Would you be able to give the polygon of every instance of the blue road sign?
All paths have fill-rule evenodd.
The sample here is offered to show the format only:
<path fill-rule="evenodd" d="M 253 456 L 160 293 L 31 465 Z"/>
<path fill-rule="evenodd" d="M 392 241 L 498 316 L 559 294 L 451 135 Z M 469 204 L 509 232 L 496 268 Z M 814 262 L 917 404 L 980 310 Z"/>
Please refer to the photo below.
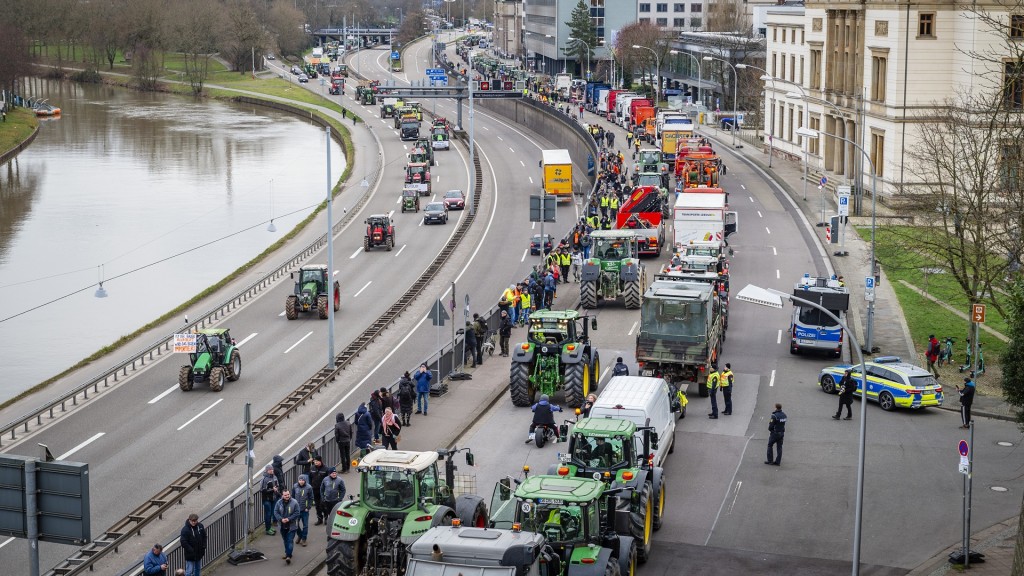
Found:
<path fill-rule="evenodd" d="M 865 288 L 869 290 L 873 290 L 875 287 L 875 281 L 874 277 L 868 276 L 870 277 L 865 277 Z"/>
<path fill-rule="evenodd" d="M 827 177 L 825 177 L 823 176 L 820 180 L 820 185 L 822 186 L 826 185 L 827 181 Z"/>
<path fill-rule="evenodd" d="M 391 54 L 391 59 L 394 60 L 400 60 L 401 56 L 399 51 L 393 51 Z"/>
<path fill-rule="evenodd" d="M 440 76 L 445 75 L 445 70 L 442 68 L 429 68 L 424 72 L 428 77 L 433 76 Z"/>
<path fill-rule="evenodd" d="M 966 440 L 960 440 L 958 444 L 958 451 L 961 456 L 968 456 L 969 452 L 969 448 L 968 444 Z"/>

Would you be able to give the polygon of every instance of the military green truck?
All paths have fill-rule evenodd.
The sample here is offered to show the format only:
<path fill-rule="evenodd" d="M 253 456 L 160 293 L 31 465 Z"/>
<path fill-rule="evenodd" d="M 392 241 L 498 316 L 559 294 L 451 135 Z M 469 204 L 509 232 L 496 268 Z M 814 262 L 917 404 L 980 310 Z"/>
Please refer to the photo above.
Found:
<path fill-rule="evenodd" d="M 666 507 L 666 490 L 663 467 L 653 465 L 650 455 L 658 448 L 658 435 L 651 426 L 640 427 L 628 420 L 612 418 L 580 418 L 567 435 L 569 444 L 566 452 L 559 454 L 560 463 L 549 468 L 549 475 L 565 471 L 568 476 L 587 478 L 600 478 L 609 488 L 626 487 L 628 491 L 620 493 L 630 511 L 630 531 L 637 544 L 638 560 L 642 563 L 647 561 L 652 546 L 652 531 L 661 529 Z"/>
<path fill-rule="evenodd" d="M 641 305 L 643 288 L 646 284 L 646 273 L 638 258 L 638 241 L 635 233 L 627 230 L 594 230 L 590 235 L 592 245 L 590 257 L 583 262 L 580 284 L 580 301 L 583 308 L 590 309 L 596 308 L 599 300 L 612 300 L 621 298 L 627 309 L 638 309 Z"/>
<path fill-rule="evenodd" d="M 662 279 L 660 275 L 646 292 L 641 310 L 640 326 L 636 342 L 636 359 L 640 368 L 640 375 L 661 377 L 674 386 L 681 386 L 686 382 L 703 383 L 712 364 L 717 362 L 725 338 L 724 321 L 724 306 L 713 284 Z M 706 386 L 698 385 L 699 396 L 708 396 Z"/>
<path fill-rule="evenodd" d="M 615 506 L 624 500 L 616 496 L 625 488 L 610 490 L 600 480 L 556 475 L 542 475 L 525 478 L 513 489 L 513 479 L 503 479 L 495 487 L 491 502 L 491 527 L 501 529 L 517 529 L 543 535 L 550 550 L 547 574 L 554 576 L 598 575 L 611 576 L 635 574 L 637 559 L 637 543 L 630 534 L 630 514 L 628 508 Z"/>
<path fill-rule="evenodd" d="M 181 391 L 191 391 L 195 384 L 208 382 L 211 391 L 220 392 L 227 381 L 236 381 L 241 377 L 242 364 L 241 355 L 227 327 L 214 329 L 199 329 L 191 336 L 194 340 L 194 347 L 189 354 L 189 364 L 180 366 L 178 380 Z"/>
<path fill-rule="evenodd" d="M 457 518 L 463 526 L 483 528 L 489 524 L 486 504 L 480 496 L 466 494 L 455 497 L 455 468 L 453 458 L 458 452 L 465 451 L 468 466 L 474 465 L 472 453 L 465 449 L 454 449 L 420 452 L 393 450 L 375 450 L 368 453 L 355 467 L 359 477 L 359 496 L 344 501 L 335 506 L 329 518 L 326 564 L 328 576 L 391 576 L 403 573 L 407 563 L 409 546 L 432 527 L 450 525 Z M 445 457 L 444 479 L 439 477 L 437 461 Z"/>
<path fill-rule="evenodd" d="M 573 408 L 581 406 L 587 395 L 596 390 L 600 376 L 600 361 L 599 354 L 590 341 L 589 330 L 597 327 L 596 318 L 592 318 L 588 327 L 587 318 L 575 310 L 541 310 L 531 314 L 527 341 L 518 345 L 513 349 L 510 371 L 510 393 L 513 404 L 518 407 L 530 407 L 539 393 L 553 397 L 557 392 L 564 391 L 565 403 Z"/>

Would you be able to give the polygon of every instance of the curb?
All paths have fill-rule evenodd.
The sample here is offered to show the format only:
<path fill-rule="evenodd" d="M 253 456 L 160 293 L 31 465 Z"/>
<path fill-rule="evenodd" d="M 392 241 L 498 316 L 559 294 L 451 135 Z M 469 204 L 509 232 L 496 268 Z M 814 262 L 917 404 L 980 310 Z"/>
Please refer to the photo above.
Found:
<path fill-rule="evenodd" d="M 15 157 L 32 143 L 38 134 L 40 125 L 37 125 L 31 134 L 25 138 L 22 142 L 10 149 L 0 155 L 0 164 L 4 164 Z"/>

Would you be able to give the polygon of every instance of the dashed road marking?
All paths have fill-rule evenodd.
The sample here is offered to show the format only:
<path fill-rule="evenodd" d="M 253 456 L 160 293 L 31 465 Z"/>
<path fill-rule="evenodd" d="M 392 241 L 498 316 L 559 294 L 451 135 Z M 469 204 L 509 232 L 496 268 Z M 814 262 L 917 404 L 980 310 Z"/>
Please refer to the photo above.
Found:
<path fill-rule="evenodd" d="M 762 218 L 763 218 L 763 216 L 761 212 L 759 211 L 757 211 L 758 216 Z"/>
<path fill-rule="evenodd" d="M 150 404 L 154 404 L 162 399 L 174 391 L 174 390 L 179 388 L 180 386 L 176 384 L 155 397 L 146 403 Z"/>
<path fill-rule="evenodd" d="M 770 376 L 770 381 L 769 386 L 772 387 L 774 386 L 774 382 L 776 373 L 776 369 L 773 369 Z"/>
<path fill-rule="evenodd" d="M 67 452 L 57 457 L 56 460 L 64 460 L 68 458 L 80 450 L 84 448 L 96 440 L 105 435 L 105 432 L 100 432 L 91 437 L 73 448 Z"/>
<path fill-rule="evenodd" d="M 177 431 L 180 431 L 186 427 L 206 413 L 224 400 L 225 399 L 221 398 L 216 401 L 211 405 L 189 420 L 179 427 L 178 426 Z"/>
<path fill-rule="evenodd" d="M 362 250 L 363 252 L 363 248 L 359 248 L 361 249 L 357 249 L 349 258 L 350 259 L 354 259 Z"/>
<path fill-rule="evenodd" d="M 777 339 L 777 344 L 781 344 L 782 332 L 782 330 L 780 329 L 778 330 Z"/>
<path fill-rule="evenodd" d="M 314 333 L 310 331 L 284 352 L 286 354 L 293 350 L 296 347 L 300 344 L 306 339 Z"/>
<path fill-rule="evenodd" d="M 372 280 L 370 280 L 358 291 L 353 295 L 353 298 L 357 297 L 364 291 L 369 287 L 372 282 Z"/>
<path fill-rule="evenodd" d="M 400 249 L 399 249 L 395 255 L 395 257 L 398 257 L 405 248 L 407 245 L 408 244 L 403 244 Z"/>

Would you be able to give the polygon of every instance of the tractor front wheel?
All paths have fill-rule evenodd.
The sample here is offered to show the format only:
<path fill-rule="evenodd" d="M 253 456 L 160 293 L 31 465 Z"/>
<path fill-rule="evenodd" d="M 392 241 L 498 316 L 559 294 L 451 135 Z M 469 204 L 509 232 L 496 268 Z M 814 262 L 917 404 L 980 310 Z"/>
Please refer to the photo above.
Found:
<path fill-rule="evenodd" d="M 529 381 L 529 364 L 521 362 L 513 362 L 510 371 L 510 394 L 514 406 L 519 407 L 527 407 L 531 406 L 534 393 L 533 388 Z"/>
<path fill-rule="evenodd" d="M 227 376 L 227 380 L 232 381 L 236 381 L 240 378 L 242 370 L 242 362 L 240 352 L 236 349 L 232 351 L 230 359 L 226 366 Z"/>
<path fill-rule="evenodd" d="M 332 539 L 328 536 L 326 559 L 326 565 L 328 576 L 356 576 L 361 569 L 360 554 L 362 547 L 362 539 L 355 541 L 343 541 Z"/>
<path fill-rule="evenodd" d="M 395 242 L 393 234 L 392 236 L 388 236 L 387 245 L 387 251 L 391 251 L 394 248 Z"/>
<path fill-rule="evenodd" d="M 193 389 L 192 374 L 192 366 L 182 366 L 179 371 L 179 375 L 178 380 L 179 386 L 182 391 L 189 391 Z"/>
<path fill-rule="evenodd" d="M 626 309 L 639 309 L 641 305 L 641 282 L 638 278 L 638 280 L 625 283 L 623 293 L 624 304 Z"/>
<path fill-rule="evenodd" d="M 601 375 L 601 365 L 598 351 L 593 350 L 593 356 L 591 361 L 590 370 L 591 377 L 590 392 L 597 392 L 600 383 Z"/>
<path fill-rule="evenodd" d="M 285 310 L 287 320 L 293 320 L 297 319 L 298 315 L 297 306 L 297 299 L 294 295 L 288 297 L 287 296 Z"/>
<path fill-rule="evenodd" d="M 209 383 L 211 391 L 218 392 L 222 390 L 227 379 L 226 376 L 226 372 L 224 368 L 219 366 L 211 369 L 209 376 Z"/>
<path fill-rule="evenodd" d="M 580 283 L 580 300 L 581 306 L 585 309 L 593 309 L 597 307 L 597 283 L 593 281 L 589 281 Z"/>
<path fill-rule="evenodd" d="M 639 497 L 639 503 L 632 509 L 630 514 L 632 535 L 637 543 L 638 560 L 641 564 L 646 562 L 651 551 L 654 513 L 652 488 L 649 483 L 645 483 Z"/>
<path fill-rule="evenodd" d="M 322 295 L 317 297 L 317 305 L 318 315 L 320 319 L 328 319 L 329 315 L 328 306 L 328 300 L 326 295 Z"/>

